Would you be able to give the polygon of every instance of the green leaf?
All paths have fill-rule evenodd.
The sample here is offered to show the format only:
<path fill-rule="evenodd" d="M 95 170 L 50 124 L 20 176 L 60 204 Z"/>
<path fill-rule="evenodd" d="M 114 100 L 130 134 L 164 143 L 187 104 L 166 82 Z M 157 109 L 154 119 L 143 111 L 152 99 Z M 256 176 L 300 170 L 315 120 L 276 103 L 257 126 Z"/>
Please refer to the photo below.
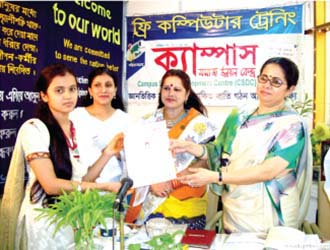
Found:
<path fill-rule="evenodd" d="M 87 190 L 83 193 L 75 190 L 69 193 L 64 191 L 63 194 L 59 196 L 57 202 L 51 205 L 47 208 L 39 209 L 34 209 L 41 213 L 35 218 L 38 220 L 43 219 L 47 219 L 49 225 L 55 224 L 55 234 L 62 226 L 71 226 L 75 233 L 74 235 L 76 244 L 80 246 L 81 241 L 89 241 L 88 239 L 93 238 L 93 229 L 100 223 L 106 226 L 105 219 L 107 217 L 112 217 L 112 209 L 116 194 L 112 193 L 100 194 L 100 192 L 96 190 Z M 114 216 L 119 219 L 119 214 L 117 211 Z M 83 249 L 87 245 L 82 245 Z"/>
<path fill-rule="evenodd" d="M 130 244 L 128 247 L 129 250 L 140 250 L 141 246 L 141 244 L 137 244 L 139 243 L 135 244 Z"/>

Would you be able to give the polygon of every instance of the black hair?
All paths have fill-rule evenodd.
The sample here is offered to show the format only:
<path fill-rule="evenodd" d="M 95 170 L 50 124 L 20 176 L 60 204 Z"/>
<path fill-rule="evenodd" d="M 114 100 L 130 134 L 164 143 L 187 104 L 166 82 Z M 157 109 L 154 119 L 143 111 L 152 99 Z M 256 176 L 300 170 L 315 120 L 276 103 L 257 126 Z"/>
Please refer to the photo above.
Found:
<path fill-rule="evenodd" d="M 262 66 L 259 73 L 261 74 L 264 68 L 269 64 L 276 64 L 280 66 L 283 71 L 285 78 L 285 79 L 287 82 L 287 86 L 288 90 L 291 86 L 296 86 L 298 82 L 299 76 L 299 71 L 297 66 L 294 62 L 287 58 L 283 57 L 275 57 L 268 59 Z"/>
<path fill-rule="evenodd" d="M 112 100 L 111 102 L 111 106 L 116 109 L 121 109 L 122 111 L 126 111 L 125 107 L 123 103 L 122 98 L 118 93 L 118 81 L 116 75 L 112 72 L 106 67 L 98 67 L 91 71 L 88 77 L 88 87 L 90 88 L 94 79 L 98 76 L 104 74 L 106 74 L 112 78 L 117 89 L 116 95 L 115 96 Z M 88 91 L 87 94 L 82 100 L 82 105 L 85 107 L 89 106 L 93 104 L 93 99 L 90 95 Z"/>
<path fill-rule="evenodd" d="M 55 173 L 58 179 L 59 178 L 70 180 L 72 176 L 72 163 L 71 163 L 69 150 L 64 132 L 50 110 L 48 104 L 42 101 L 42 98 L 37 105 L 36 116 L 38 118 L 45 123 L 48 129 L 50 137 L 50 147 L 49 145 L 50 158 L 53 164 Z M 52 80 L 57 76 L 63 76 L 66 74 L 70 74 L 76 78 L 76 77 L 73 71 L 65 65 L 60 63 L 56 63 L 47 66 L 41 70 L 40 74 L 35 84 L 35 88 L 38 93 L 42 92 L 46 94 Z M 36 180 L 32 186 L 30 194 L 30 199 L 32 203 L 36 203 L 43 197 L 43 206 L 54 203 L 56 196 L 46 194 L 38 180 Z"/>
<path fill-rule="evenodd" d="M 198 96 L 193 90 L 191 86 L 191 82 L 190 78 L 188 74 L 182 70 L 178 69 L 171 69 L 167 71 L 166 71 L 164 75 L 162 76 L 160 88 L 158 104 L 158 108 L 164 107 L 164 105 L 161 99 L 161 93 L 162 87 L 166 78 L 171 76 L 175 76 L 181 79 L 183 86 L 188 93 L 189 91 L 189 95 L 187 100 L 184 105 L 184 108 L 187 109 L 194 108 L 204 115 L 207 115 L 207 110 Z"/>

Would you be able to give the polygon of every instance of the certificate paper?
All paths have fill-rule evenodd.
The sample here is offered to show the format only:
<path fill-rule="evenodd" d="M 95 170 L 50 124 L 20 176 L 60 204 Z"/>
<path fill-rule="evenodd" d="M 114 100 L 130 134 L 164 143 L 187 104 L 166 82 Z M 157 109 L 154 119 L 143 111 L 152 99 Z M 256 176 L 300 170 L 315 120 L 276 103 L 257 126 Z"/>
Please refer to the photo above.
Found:
<path fill-rule="evenodd" d="M 141 122 L 131 125 L 125 134 L 124 145 L 128 175 L 134 182 L 133 187 L 140 187 L 166 181 L 177 178 L 176 177 L 175 161 L 169 149 L 170 145 L 165 121 L 160 122 L 146 123 Z"/>

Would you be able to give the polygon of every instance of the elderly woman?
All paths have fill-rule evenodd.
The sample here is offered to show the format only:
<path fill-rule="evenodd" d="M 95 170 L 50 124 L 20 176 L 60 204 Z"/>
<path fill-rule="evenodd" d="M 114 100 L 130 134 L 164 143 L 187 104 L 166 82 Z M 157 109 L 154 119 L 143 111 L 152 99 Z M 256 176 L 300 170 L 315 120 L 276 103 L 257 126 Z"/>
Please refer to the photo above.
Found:
<path fill-rule="evenodd" d="M 173 140 L 171 146 L 173 153 L 188 152 L 202 159 L 207 159 L 209 168 L 189 168 L 190 174 L 180 177 L 180 182 L 195 186 L 199 186 L 212 183 L 213 190 L 222 195 L 223 207 L 223 223 L 225 232 L 267 232 L 272 226 L 283 225 L 297 228 L 304 218 L 308 205 L 312 178 L 311 155 L 309 136 L 303 120 L 297 113 L 285 105 L 285 100 L 294 90 L 298 80 L 299 73 L 296 65 L 287 58 L 278 57 L 268 59 L 263 65 L 257 80 L 257 93 L 259 100 L 258 106 L 252 107 L 246 106 L 242 109 L 233 108 L 216 140 L 205 145 L 198 144 L 188 141 Z"/>

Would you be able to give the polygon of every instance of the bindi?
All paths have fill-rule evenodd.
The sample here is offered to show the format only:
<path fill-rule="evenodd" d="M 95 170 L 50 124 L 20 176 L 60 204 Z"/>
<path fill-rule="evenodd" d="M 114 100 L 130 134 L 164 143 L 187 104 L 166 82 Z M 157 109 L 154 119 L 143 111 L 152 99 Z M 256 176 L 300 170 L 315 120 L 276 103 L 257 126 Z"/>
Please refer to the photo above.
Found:
<path fill-rule="evenodd" d="M 169 84 L 168 86 L 170 90 L 173 90 L 174 89 L 174 85 L 173 84 Z"/>

